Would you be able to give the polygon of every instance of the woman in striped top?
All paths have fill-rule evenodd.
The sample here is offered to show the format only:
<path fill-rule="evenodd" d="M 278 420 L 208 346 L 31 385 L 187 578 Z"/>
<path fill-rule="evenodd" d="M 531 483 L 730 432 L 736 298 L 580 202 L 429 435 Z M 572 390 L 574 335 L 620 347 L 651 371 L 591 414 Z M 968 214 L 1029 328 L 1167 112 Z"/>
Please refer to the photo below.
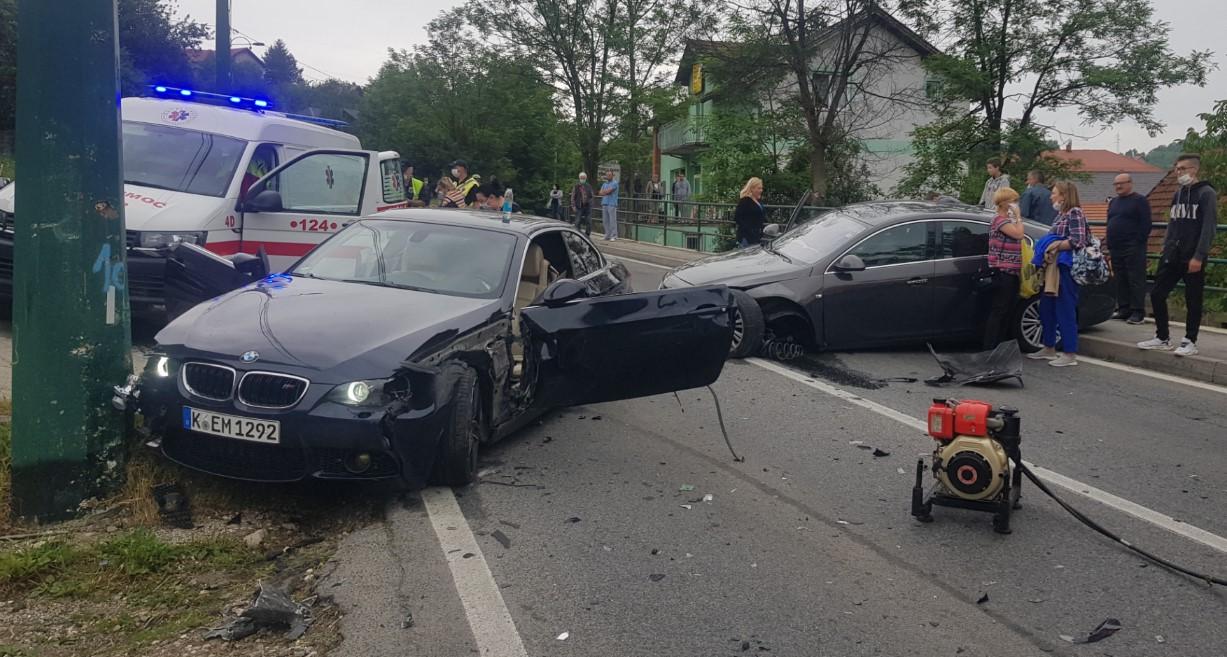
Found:
<path fill-rule="evenodd" d="M 1009 320 L 1018 298 L 1020 281 L 1019 276 L 1022 263 L 1021 240 L 1025 235 L 1018 204 L 1019 195 L 1013 188 L 1005 187 L 995 192 L 993 199 L 997 213 L 989 227 L 988 264 L 992 274 L 991 303 L 984 333 L 983 350 L 993 350 L 1003 339 L 1010 339 Z"/>

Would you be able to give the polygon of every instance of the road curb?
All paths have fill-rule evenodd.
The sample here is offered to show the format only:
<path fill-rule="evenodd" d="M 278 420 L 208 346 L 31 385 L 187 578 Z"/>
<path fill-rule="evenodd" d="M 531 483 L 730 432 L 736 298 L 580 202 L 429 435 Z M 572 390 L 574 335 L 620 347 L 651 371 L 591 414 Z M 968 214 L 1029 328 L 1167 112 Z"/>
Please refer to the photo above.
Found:
<path fill-rule="evenodd" d="M 1178 357 L 1169 351 L 1150 351 L 1139 349 L 1135 344 L 1082 333 L 1079 337 L 1079 352 L 1084 355 L 1162 373 L 1208 383 L 1227 384 L 1227 363 L 1201 356 Z"/>

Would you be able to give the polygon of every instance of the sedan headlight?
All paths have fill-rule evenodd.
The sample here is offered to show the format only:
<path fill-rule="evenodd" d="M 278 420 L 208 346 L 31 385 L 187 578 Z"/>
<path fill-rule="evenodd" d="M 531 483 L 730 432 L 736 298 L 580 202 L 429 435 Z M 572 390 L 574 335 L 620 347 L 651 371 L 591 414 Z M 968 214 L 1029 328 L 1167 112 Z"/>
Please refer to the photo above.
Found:
<path fill-rule="evenodd" d="M 390 380 L 361 380 L 338 385 L 327 396 L 328 400 L 345 405 L 358 407 L 363 406 L 369 407 L 382 406 L 389 402 L 391 397 L 389 387 Z"/>
<path fill-rule="evenodd" d="M 140 231 L 139 245 L 143 248 L 160 249 L 179 243 L 186 243 L 198 245 L 203 245 L 207 237 L 207 232 L 156 232 Z"/>

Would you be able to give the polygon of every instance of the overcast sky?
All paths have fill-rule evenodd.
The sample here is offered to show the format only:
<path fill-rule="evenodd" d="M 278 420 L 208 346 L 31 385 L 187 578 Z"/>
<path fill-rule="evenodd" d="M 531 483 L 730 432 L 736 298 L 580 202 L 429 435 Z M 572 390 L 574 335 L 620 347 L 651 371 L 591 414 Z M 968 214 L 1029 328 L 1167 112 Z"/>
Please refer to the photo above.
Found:
<path fill-rule="evenodd" d="M 440 12 L 463 3 L 459 0 L 231 0 L 233 27 L 259 41 L 271 44 L 277 38 L 283 39 L 304 68 L 306 78 L 319 81 L 331 76 L 363 84 L 374 75 L 386 59 L 387 48 L 409 48 L 426 40 L 425 25 Z M 1131 121 L 1109 128 L 1083 126 L 1072 112 L 1043 117 L 1061 133 L 1059 141 L 1073 140 L 1075 148 L 1116 149 L 1118 137 L 1121 151 L 1133 148 L 1146 150 L 1182 137 L 1189 127 L 1202 127 L 1196 115 L 1209 109 L 1214 101 L 1227 98 L 1227 20 L 1223 12 L 1227 0 L 1151 0 L 1160 19 L 1171 24 L 1171 41 L 1175 51 L 1182 54 L 1195 50 L 1213 50 L 1220 69 L 1212 73 L 1207 87 L 1179 87 L 1160 92 L 1156 115 L 1167 126 L 1165 132 L 1153 138 Z M 211 26 L 214 22 L 215 0 L 179 0 L 179 11 Z"/>

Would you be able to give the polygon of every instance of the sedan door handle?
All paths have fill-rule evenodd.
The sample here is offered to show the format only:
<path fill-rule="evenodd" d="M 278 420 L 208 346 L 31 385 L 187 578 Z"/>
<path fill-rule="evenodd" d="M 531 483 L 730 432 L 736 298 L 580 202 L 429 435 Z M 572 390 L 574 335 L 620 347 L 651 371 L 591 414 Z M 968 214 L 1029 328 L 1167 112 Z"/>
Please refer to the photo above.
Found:
<path fill-rule="evenodd" d="M 912 278 L 907 281 L 907 285 L 920 285 L 925 284 L 930 280 L 927 278 Z"/>

